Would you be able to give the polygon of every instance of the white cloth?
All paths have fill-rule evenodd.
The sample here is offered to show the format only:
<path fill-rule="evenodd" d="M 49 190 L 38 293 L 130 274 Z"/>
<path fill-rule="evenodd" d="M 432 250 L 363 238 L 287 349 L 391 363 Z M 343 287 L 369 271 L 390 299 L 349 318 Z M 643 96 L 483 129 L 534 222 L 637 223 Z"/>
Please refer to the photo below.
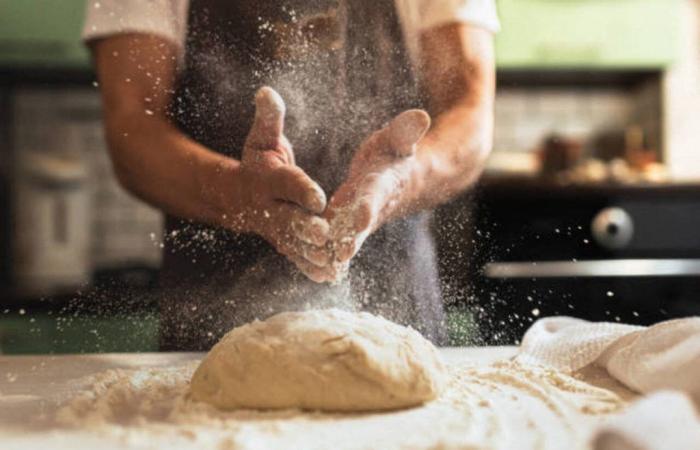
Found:
<path fill-rule="evenodd" d="M 156 35 L 177 44 L 180 49 L 184 49 L 184 43 L 186 35 L 189 0 L 88 0 L 82 34 L 83 39 L 87 41 L 94 39 L 122 33 L 144 33 Z"/>
<path fill-rule="evenodd" d="M 549 317 L 537 321 L 531 326 L 523 337 L 517 358 L 524 363 L 539 365 L 551 366 L 566 372 L 572 372 L 580 369 L 596 361 L 605 350 L 622 337 L 643 328 L 635 326 L 606 322 L 594 323 L 570 317 Z"/>
<path fill-rule="evenodd" d="M 611 376 L 632 390 L 649 395 L 643 398 L 619 415 L 614 416 L 593 433 L 592 446 L 594 450 L 700 450 L 700 424 L 690 397 L 700 404 L 700 317 L 673 320 L 659 323 L 648 328 L 614 323 L 595 323 L 568 317 L 550 317 L 538 321 L 526 332 L 516 359 L 522 362 L 553 367 L 566 372 L 573 372 L 593 364 L 605 368 Z M 677 392 L 663 392 L 666 388 Z"/>
<path fill-rule="evenodd" d="M 187 17 L 190 0 L 88 0 L 86 15 L 82 36 L 85 41 L 121 33 L 145 33 L 157 35 L 175 43 L 183 51 L 187 27 Z M 495 0 L 395 0 L 407 45 L 413 54 L 416 48 L 418 34 L 423 30 L 453 22 L 467 23 L 496 33 L 500 27 L 496 9 Z"/>
<path fill-rule="evenodd" d="M 636 402 L 621 414 L 613 417 L 595 432 L 591 443 L 593 450 L 700 450 L 700 419 L 691 401 L 683 393 L 672 391 L 660 391 Z"/>
<path fill-rule="evenodd" d="M 538 321 L 525 333 L 517 359 L 523 362 L 551 366 L 570 373 L 591 364 L 596 364 L 606 369 L 610 375 L 631 389 L 643 393 L 664 389 L 681 390 L 700 400 L 700 317 L 673 320 L 662 322 L 647 328 L 613 323 L 594 323 L 567 317 L 550 317 Z"/>

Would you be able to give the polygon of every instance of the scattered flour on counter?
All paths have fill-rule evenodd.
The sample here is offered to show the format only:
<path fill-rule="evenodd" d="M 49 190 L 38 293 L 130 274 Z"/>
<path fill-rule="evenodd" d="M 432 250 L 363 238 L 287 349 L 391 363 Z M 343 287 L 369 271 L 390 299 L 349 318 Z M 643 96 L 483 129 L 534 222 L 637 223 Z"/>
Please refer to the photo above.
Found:
<path fill-rule="evenodd" d="M 627 402 L 612 391 L 596 387 L 552 370 L 505 361 L 487 365 L 450 365 L 448 386 L 439 398 L 421 407 L 385 413 L 365 414 L 326 414 L 287 410 L 271 412 L 243 411 L 224 412 L 188 398 L 189 381 L 197 363 L 166 369 L 131 370 L 112 370 L 93 376 L 89 388 L 63 406 L 56 415 L 57 434 L 55 442 L 66 442 L 66 434 L 73 434 L 76 442 L 85 442 L 98 436 L 105 444 L 102 448 L 113 448 L 232 449 L 422 449 L 484 448 L 501 449 L 586 449 L 590 431 L 610 414 L 619 411 Z"/>

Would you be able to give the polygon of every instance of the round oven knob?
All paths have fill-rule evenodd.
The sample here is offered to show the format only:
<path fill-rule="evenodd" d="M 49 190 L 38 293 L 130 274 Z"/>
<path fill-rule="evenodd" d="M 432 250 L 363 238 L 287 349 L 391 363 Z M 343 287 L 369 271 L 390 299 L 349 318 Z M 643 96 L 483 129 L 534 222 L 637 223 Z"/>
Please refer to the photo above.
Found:
<path fill-rule="evenodd" d="M 616 207 L 611 207 L 601 210 L 594 218 L 591 226 L 593 238 L 603 247 L 610 249 L 621 249 L 628 245 L 632 238 L 634 233 L 634 225 L 631 216 L 623 209 Z"/>

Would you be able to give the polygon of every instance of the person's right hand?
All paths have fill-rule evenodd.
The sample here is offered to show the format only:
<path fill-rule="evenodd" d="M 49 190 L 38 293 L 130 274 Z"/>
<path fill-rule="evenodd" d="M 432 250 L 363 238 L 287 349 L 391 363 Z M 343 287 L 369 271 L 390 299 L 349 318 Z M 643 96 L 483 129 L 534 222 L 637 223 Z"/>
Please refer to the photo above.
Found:
<path fill-rule="evenodd" d="M 329 256 L 324 247 L 328 239 L 329 231 L 328 222 L 319 216 L 326 208 L 326 197 L 322 189 L 300 168 L 296 166 L 292 147 L 283 133 L 285 112 L 285 105 L 280 95 L 270 87 L 263 87 L 255 95 L 256 106 L 255 119 L 244 146 L 238 179 L 238 192 L 240 196 L 240 211 L 235 218 L 237 230 L 260 235 L 280 253 L 289 258 L 305 274 L 313 280 L 317 281 L 318 268 L 328 264 Z"/>

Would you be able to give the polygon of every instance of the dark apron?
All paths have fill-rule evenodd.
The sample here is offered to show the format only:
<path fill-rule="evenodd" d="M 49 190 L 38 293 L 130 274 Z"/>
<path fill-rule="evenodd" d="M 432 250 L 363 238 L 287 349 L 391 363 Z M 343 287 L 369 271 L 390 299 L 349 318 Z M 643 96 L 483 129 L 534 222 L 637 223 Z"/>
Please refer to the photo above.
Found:
<path fill-rule="evenodd" d="M 191 0 L 184 69 L 180 76 L 171 109 L 172 119 L 183 132 L 214 151 L 239 159 L 253 116 L 255 90 L 267 84 L 279 91 L 287 105 L 285 132 L 294 147 L 297 164 L 322 186 L 329 198 L 343 180 L 350 159 L 362 140 L 403 110 L 420 106 L 393 0 L 350 0 L 346 2 L 319 0 L 271 1 Z M 335 306 L 370 311 L 415 328 L 437 343 L 444 342 L 444 318 L 438 283 L 434 243 L 428 231 L 430 216 L 426 212 L 389 223 L 370 236 L 352 262 L 347 280 L 335 285 L 313 283 L 260 237 L 230 232 L 171 217 L 167 218 L 162 276 L 161 321 L 161 347 L 165 350 L 206 350 L 232 327 L 282 311 Z"/>

